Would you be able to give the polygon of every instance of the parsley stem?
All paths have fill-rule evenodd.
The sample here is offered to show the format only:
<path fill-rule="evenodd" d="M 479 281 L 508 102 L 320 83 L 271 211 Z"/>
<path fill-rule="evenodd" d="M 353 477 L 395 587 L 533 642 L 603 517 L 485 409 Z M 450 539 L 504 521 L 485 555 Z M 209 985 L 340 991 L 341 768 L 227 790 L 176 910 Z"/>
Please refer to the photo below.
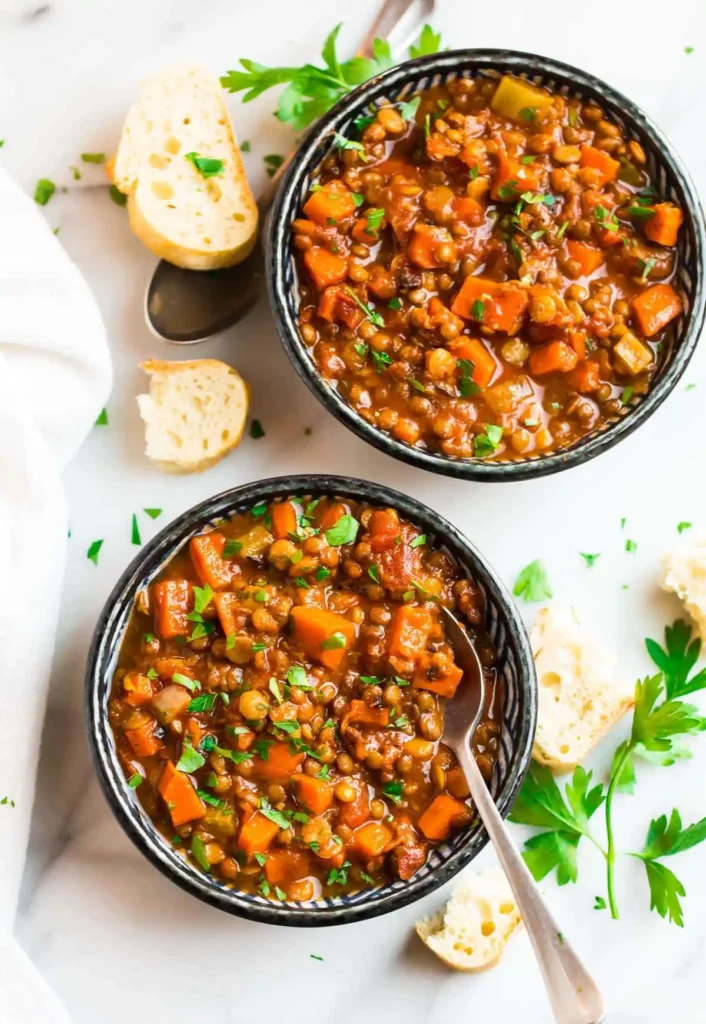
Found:
<path fill-rule="evenodd" d="M 607 863 L 607 890 L 609 907 L 612 919 L 618 919 L 619 915 L 614 888 L 614 872 L 616 856 L 612 819 L 612 803 L 614 794 L 619 782 L 624 767 L 633 750 L 633 742 L 627 742 L 623 751 L 612 771 L 605 802 L 605 812 L 607 843 L 606 859 Z"/>

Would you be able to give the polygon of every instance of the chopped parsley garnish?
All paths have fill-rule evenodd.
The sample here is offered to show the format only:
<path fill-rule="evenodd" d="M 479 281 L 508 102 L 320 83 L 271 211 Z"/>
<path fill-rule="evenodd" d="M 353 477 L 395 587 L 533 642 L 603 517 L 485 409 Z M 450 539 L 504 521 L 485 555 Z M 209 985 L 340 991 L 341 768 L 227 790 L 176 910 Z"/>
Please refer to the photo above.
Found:
<path fill-rule="evenodd" d="M 478 299 L 473 302 L 471 309 L 471 317 L 478 322 L 483 322 L 485 311 L 485 303 Z"/>
<path fill-rule="evenodd" d="M 94 153 L 88 152 L 86 153 L 81 153 L 81 160 L 85 163 L 101 165 L 106 162 L 106 153 Z"/>
<path fill-rule="evenodd" d="M 163 510 L 160 508 L 144 508 L 143 510 L 151 519 L 155 520 L 161 515 Z"/>
<path fill-rule="evenodd" d="M 633 390 L 632 386 L 627 385 L 623 390 L 620 397 L 623 405 L 627 405 L 629 402 L 633 394 Z"/>
<path fill-rule="evenodd" d="M 127 203 L 127 195 L 121 192 L 112 182 L 109 187 L 109 196 L 114 203 L 120 207 L 125 207 Z"/>
<path fill-rule="evenodd" d="M 201 768 L 205 763 L 205 757 L 189 743 L 185 742 L 182 748 L 181 756 L 176 766 L 177 770 L 189 774 Z"/>
<path fill-rule="evenodd" d="M 534 121 L 536 117 L 537 113 L 537 109 L 532 107 L 526 107 L 519 110 L 519 117 L 523 120 L 530 123 Z"/>
<path fill-rule="evenodd" d="M 37 181 L 34 194 L 34 199 L 36 203 L 43 206 L 47 204 L 56 190 L 56 185 L 50 179 L 42 178 Z"/>
<path fill-rule="evenodd" d="M 349 285 L 345 287 L 346 292 L 355 302 L 368 319 L 373 325 L 381 327 L 384 326 L 384 320 L 382 316 L 374 311 L 370 306 L 362 302 L 358 295 Z"/>
<path fill-rule="evenodd" d="M 87 558 L 97 565 L 99 553 L 104 542 L 103 540 L 97 540 L 92 542 L 87 551 Z"/>
<path fill-rule="evenodd" d="M 380 584 L 379 572 L 379 568 L 377 564 L 372 564 L 368 569 L 368 575 L 376 584 Z"/>
<path fill-rule="evenodd" d="M 559 239 L 563 238 L 569 223 L 568 220 L 562 222 L 558 229 L 556 233 L 556 238 Z"/>
<path fill-rule="evenodd" d="M 108 418 L 107 409 L 103 408 L 97 418 L 94 425 L 97 426 L 108 426 Z"/>
<path fill-rule="evenodd" d="M 356 207 L 359 207 L 363 204 L 365 200 L 363 195 L 359 193 L 352 193 L 351 197 Z"/>
<path fill-rule="evenodd" d="M 143 781 L 143 776 L 138 773 L 134 773 L 128 780 L 127 784 L 131 789 L 135 789 L 139 787 Z"/>
<path fill-rule="evenodd" d="M 200 684 L 195 680 L 181 673 L 177 672 L 172 675 L 172 681 L 177 684 L 183 686 L 191 692 L 195 692 L 201 688 Z"/>
<path fill-rule="evenodd" d="M 402 308 L 402 301 L 396 297 L 389 300 L 386 306 L 391 309 L 396 311 Z"/>
<path fill-rule="evenodd" d="M 323 566 L 320 566 L 317 570 L 315 578 L 319 583 L 331 575 L 330 570 Z"/>
<path fill-rule="evenodd" d="M 337 869 L 335 868 L 331 869 L 327 881 L 328 885 L 338 884 L 343 885 L 347 884 L 348 870 L 351 865 L 349 861 L 345 861 L 341 867 Z"/>
<path fill-rule="evenodd" d="M 310 958 L 323 962 L 324 958 L 318 955 L 314 954 L 309 954 Z"/>
<path fill-rule="evenodd" d="M 290 824 L 284 814 L 272 808 L 267 799 L 263 797 L 259 803 L 259 809 L 262 814 L 280 828 L 286 830 L 290 828 Z"/>
<path fill-rule="evenodd" d="M 187 712 L 194 713 L 209 712 L 213 710 L 216 700 L 216 693 L 205 693 L 198 696 L 191 700 L 187 708 Z"/>
<path fill-rule="evenodd" d="M 592 553 L 594 554 L 580 552 L 580 556 L 585 560 L 587 567 L 593 567 L 600 556 L 600 553 Z"/>
<path fill-rule="evenodd" d="M 470 397 L 480 392 L 480 386 L 471 378 L 475 370 L 475 365 L 471 360 L 465 359 L 458 359 L 456 364 L 460 375 L 458 386 L 459 392 L 462 397 Z"/>
<path fill-rule="evenodd" d="M 410 542 L 409 547 L 411 548 L 415 548 L 426 544 L 427 539 L 425 534 L 420 534 Z"/>
<path fill-rule="evenodd" d="M 203 178 L 207 179 L 211 177 L 223 175 L 225 167 L 224 162 L 219 159 L 204 157 L 195 152 L 185 153 L 185 159 L 191 162 Z"/>
<path fill-rule="evenodd" d="M 335 632 L 320 644 L 322 650 L 328 650 L 346 648 L 346 638 L 344 634 L 339 632 Z"/>
<path fill-rule="evenodd" d="M 476 435 L 473 442 L 474 454 L 480 457 L 485 457 L 494 454 L 500 443 L 503 433 L 503 427 L 496 425 L 488 424 L 484 433 Z"/>
<path fill-rule="evenodd" d="M 630 553 L 634 553 L 637 549 L 637 542 L 631 539 L 626 540 L 625 548 L 626 552 Z"/>
<path fill-rule="evenodd" d="M 137 546 L 141 545 L 141 538 L 136 514 L 132 515 L 131 539 L 131 543 Z"/>
<path fill-rule="evenodd" d="M 677 528 L 680 535 L 686 530 L 692 527 L 692 523 L 687 521 L 683 521 L 678 524 Z"/>
<path fill-rule="evenodd" d="M 248 140 L 244 140 L 240 145 L 240 149 L 242 153 L 247 153 L 251 152 L 251 145 Z"/>
<path fill-rule="evenodd" d="M 374 348 L 371 352 L 377 371 L 382 372 L 392 364 L 392 359 L 386 352 L 377 352 Z"/>
<path fill-rule="evenodd" d="M 253 439 L 259 439 L 265 436 L 265 431 L 261 423 L 258 419 L 253 419 L 251 423 L 250 430 L 250 437 Z"/>
<path fill-rule="evenodd" d="M 523 568 L 518 576 L 513 589 L 513 594 L 521 598 L 526 602 L 536 602 L 551 599 L 553 595 L 544 566 L 540 560 L 535 560 Z"/>
<path fill-rule="evenodd" d="M 202 869 L 206 872 L 210 872 L 210 864 L 208 859 L 203 841 L 198 836 L 194 835 L 191 840 L 190 851 L 192 855 Z"/>
<path fill-rule="evenodd" d="M 364 154 L 364 146 L 362 143 L 348 139 L 340 133 L 335 131 L 333 141 L 335 146 L 340 149 L 347 150 L 356 150 Z"/>
<path fill-rule="evenodd" d="M 367 211 L 366 229 L 367 233 L 377 236 L 385 215 L 385 210 L 382 208 L 372 208 Z"/>
<path fill-rule="evenodd" d="M 411 121 L 415 116 L 421 102 L 421 97 L 417 95 L 414 99 L 408 102 L 404 101 L 399 104 L 399 110 L 400 114 L 405 121 Z"/>
<path fill-rule="evenodd" d="M 332 546 L 341 546 L 354 542 L 358 533 L 359 523 L 355 517 L 349 514 L 343 514 L 331 528 L 325 531 L 325 537 L 328 544 Z"/>
<path fill-rule="evenodd" d="M 382 785 L 382 790 L 383 794 L 393 801 L 395 804 L 399 804 L 402 798 L 404 787 L 404 782 L 400 779 L 398 780 L 393 780 Z"/>
<path fill-rule="evenodd" d="M 222 550 L 221 557 L 224 559 L 229 559 L 238 555 L 242 549 L 242 542 L 232 539 L 227 539 Z"/>
<path fill-rule="evenodd" d="M 251 508 L 251 514 L 256 518 L 264 516 L 267 514 L 267 504 L 261 503 Z"/>

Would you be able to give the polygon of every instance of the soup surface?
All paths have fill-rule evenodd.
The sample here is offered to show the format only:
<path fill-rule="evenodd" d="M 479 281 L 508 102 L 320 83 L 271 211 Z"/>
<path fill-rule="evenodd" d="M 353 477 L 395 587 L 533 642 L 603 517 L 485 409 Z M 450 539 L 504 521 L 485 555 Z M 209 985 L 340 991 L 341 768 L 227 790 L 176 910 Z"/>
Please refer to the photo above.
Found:
<path fill-rule="evenodd" d="M 138 598 L 119 657 L 108 713 L 128 782 L 166 840 L 196 867 L 241 890 L 281 900 L 308 900 L 378 885 L 397 877 L 408 880 L 425 862 L 431 848 L 473 820 L 465 779 L 452 753 L 443 744 L 443 700 L 454 693 L 462 678 L 438 615 L 439 602 L 456 610 L 473 634 L 486 676 L 487 702 L 473 750 L 484 776 L 490 779 L 497 753 L 502 700 L 490 644 L 480 631 L 484 615 L 480 592 L 452 560 L 392 508 L 374 508 L 344 499 L 298 496 L 257 506 L 192 539 Z"/>
<path fill-rule="evenodd" d="M 499 81 L 459 79 L 357 118 L 323 164 L 292 230 L 300 264 L 300 333 L 319 371 L 363 419 L 408 445 L 462 459 L 515 460 L 564 448 L 619 414 L 633 396 L 647 392 L 660 362 L 660 351 L 684 305 L 674 282 L 681 209 L 657 196 L 645 168 L 645 152 L 594 104 L 569 99 L 508 76 Z"/>

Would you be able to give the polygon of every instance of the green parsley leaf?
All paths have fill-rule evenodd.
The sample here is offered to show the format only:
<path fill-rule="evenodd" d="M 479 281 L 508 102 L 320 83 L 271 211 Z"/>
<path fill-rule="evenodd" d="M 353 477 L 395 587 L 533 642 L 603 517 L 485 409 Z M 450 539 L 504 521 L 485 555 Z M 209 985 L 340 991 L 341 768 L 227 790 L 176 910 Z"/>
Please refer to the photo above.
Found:
<path fill-rule="evenodd" d="M 187 708 L 187 712 L 194 713 L 209 712 L 213 710 L 216 700 L 216 693 L 203 693 L 192 699 Z"/>
<path fill-rule="evenodd" d="M 366 230 L 369 234 L 377 236 L 383 220 L 385 216 L 385 210 L 382 208 L 372 208 L 367 211 L 366 218 Z"/>
<path fill-rule="evenodd" d="M 241 552 L 243 545 L 240 541 L 232 539 L 227 539 L 222 550 L 221 557 L 224 559 L 230 559 L 236 556 Z"/>
<path fill-rule="evenodd" d="M 421 102 L 421 96 L 416 96 L 410 102 L 404 101 L 399 104 L 399 110 L 400 114 L 405 121 L 412 121 L 416 116 L 416 114 Z"/>
<path fill-rule="evenodd" d="M 601 896 L 596 896 L 593 908 L 595 910 L 602 910 L 607 909 L 607 904 L 605 899 Z"/>
<path fill-rule="evenodd" d="M 633 394 L 633 390 L 632 386 L 627 385 L 621 393 L 620 399 L 623 405 L 627 405 L 630 401 Z"/>
<path fill-rule="evenodd" d="M 377 371 L 382 372 L 393 363 L 391 358 L 386 352 L 379 352 L 373 349 L 371 352 Z"/>
<path fill-rule="evenodd" d="M 348 139 L 338 131 L 335 131 L 333 140 L 336 147 L 343 150 L 354 150 L 364 152 L 364 145 L 360 142 Z"/>
<path fill-rule="evenodd" d="M 540 560 L 535 560 L 523 568 L 518 576 L 513 589 L 513 594 L 529 603 L 551 599 L 553 595 L 544 566 Z"/>
<path fill-rule="evenodd" d="M 247 153 L 251 152 L 251 145 L 248 140 L 244 140 L 240 145 L 240 149 L 242 153 Z"/>
<path fill-rule="evenodd" d="M 258 419 L 253 419 L 251 423 L 250 430 L 250 437 L 253 439 L 259 439 L 266 436 L 265 431 L 261 423 Z"/>
<path fill-rule="evenodd" d="M 194 835 L 191 840 L 190 851 L 192 855 L 202 869 L 206 872 L 210 872 L 210 864 L 208 860 L 204 843 L 198 836 Z"/>
<path fill-rule="evenodd" d="M 439 52 L 441 45 L 441 37 L 440 33 L 435 33 L 429 24 L 425 24 L 416 43 L 410 45 L 409 50 L 409 55 L 412 59 L 433 54 Z"/>
<path fill-rule="evenodd" d="M 650 910 L 655 910 L 663 918 L 667 918 L 679 927 L 683 927 L 683 913 L 680 899 L 686 895 L 684 886 L 673 872 L 657 861 L 646 859 L 644 863 L 650 891 Z"/>
<path fill-rule="evenodd" d="M 690 46 L 685 46 L 684 49 L 685 54 L 689 55 L 694 52 L 694 47 Z"/>
<path fill-rule="evenodd" d="M 677 528 L 680 535 L 686 530 L 692 528 L 692 523 L 687 521 L 683 521 L 678 524 Z"/>
<path fill-rule="evenodd" d="M 637 549 L 637 542 L 631 539 L 627 539 L 625 545 L 625 551 L 629 553 L 634 553 Z"/>
<path fill-rule="evenodd" d="M 143 781 L 143 776 L 138 773 L 134 773 L 128 780 L 127 784 L 131 789 L 135 789 L 139 787 Z"/>
<path fill-rule="evenodd" d="M 86 163 L 101 165 L 106 162 L 106 153 L 89 153 L 81 153 L 81 160 Z"/>
<path fill-rule="evenodd" d="M 368 569 L 368 575 L 375 583 L 379 585 L 381 581 L 379 575 L 379 568 L 377 564 L 372 564 Z"/>
<path fill-rule="evenodd" d="M 325 531 L 325 536 L 327 543 L 331 546 L 341 546 L 352 543 L 356 540 L 359 527 L 359 522 L 355 517 L 349 514 L 343 514 L 331 528 Z"/>
<path fill-rule="evenodd" d="M 478 322 L 482 322 L 484 318 L 485 308 L 485 303 L 480 300 L 475 300 L 472 305 L 471 310 L 471 317 Z"/>
<path fill-rule="evenodd" d="M 500 443 L 503 433 L 503 427 L 488 423 L 484 433 L 476 435 L 473 442 L 474 450 L 474 454 L 480 457 L 485 457 L 494 454 Z"/>
<path fill-rule="evenodd" d="M 195 601 L 194 602 L 194 608 L 197 613 L 202 613 L 210 603 L 214 596 L 214 592 L 210 586 L 207 584 L 202 588 L 195 586 L 193 587 Z"/>
<path fill-rule="evenodd" d="M 580 556 L 585 560 L 587 567 L 593 567 L 600 556 L 600 553 L 591 554 L 587 553 L 580 552 Z"/>
<path fill-rule="evenodd" d="M 200 683 L 190 677 L 178 672 L 177 672 L 172 675 L 172 681 L 177 684 L 183 686 L 191 692 L 195 692 L 201 688 Z"/>
<path fill-rule="evenodd" d="M 324 958 L 318 955 L 314 954 L 309 954 L 310 958 L 323 962 Z"/>
<path fill-rule="evenodd" d="M 223 161 L 219 159 L 204 157 L 195 152 L 190 152 L 185 154 L 185 159 L 191 162 L 204 179 L 223 175 L 225 169 L 225 165 Z"/>
<path fill-rule="evenodd" d="M 99 553 L 104 542 L 103 540 L 97 540 L 92 542 L 87 551 L 87 558 L 97 565 Z"/>
<path fill-rule="evenodd" d="M 701 640 L 696 636 L 692 641 L 692 627 L 683 620 L 676 620 L 672 625 L 665 627 L 665 646 L 664 650 L 655 640 L 647 638 L 645 642 L 649 656 L 664 676 L 665 691 L 667 699 L 679 698 L 706 688 L 706 668 L 689 678 L 689 674 L 698 661 L 701 650 Z"/>
<path fill-rule="evenodd" d="M 663 689 L 663 679 L 661 673 L 651 677 L 647 677 L 636 684 L 631 743 L 635 745 L 640 744 L 648 751 L 666 752 L 672 750 L 672 737 L 699 731 L 703 728 L 703 720 L 694 706 L 678 700 L 669 699 L 656 706 L 657 700 Z"/>
<path fill-rule="evenodd" d="M 519 117 L 523 120 L 530 123 L 534 122 L 536 118 L 537 112 L 536 108 L 526 107 L 519 110 Z"/>
<path fill-rule="evenodd" d="M 331 575 L 331 571 L 324 566 L 320 566 L 316 573 L 316 578 L 319 583 Z"/>
<path fill-rule="evenodd" d="M 56 185 L 50 179 L 42 178 L 37 181 L 34 194 L 34 199 L 36 203 L 43 206 L 47 204 L 56 190 Z"/>
<path fill-rule="evenodd" d="M 176 766 L 177 770 L 189 774 L 204 766 L 205 762 L 204 756 L 190 744 L 184 743 L 182 749 L 181 756 Z"/>
<path fill-rule="evenodd" d="M 349 861 L 345 861 L 343 865 L 339 869 L 333 868 L 330 872 L 327 881 L 328 885 L 338 884 L 343 885 L 347 884 L 348 870 L 351 866 Z"/>
<path fill-rule="evenodd" d="M 362 302 L 358 295 L 350 286 L 345 286 L 346 293 L 350 296 L 372 324 L 380 327 L 384 327 L 384 320 L 382 316 L 374 311 L 370 306 Z"/>
<path fill-rule="evenodd" d="M 287 682 L 293 687 L 305 690 L 309 690 L 313 688 L 308 685 L 307 678 L 307 673 L 304 667 L 300 665 L 293 665 L 288 669 L 287 676 Z"/>
<path fill-rule="evenodd" d="M 262 814 L 280 828 L 286 830 L 290 828 L 290 824 L 286 817 L 280 812 L 272 808 L 266 798 L 261 798 L 259 804 L 259 809 Z"/>
<path fill-rule="evenodd" d="M 396 805 L 400 803 L 403 795 L 404 787 L 404 782 L 400 779 L 398 780 L 393 780 L 382 785 L 382 790 L 383 794 L 393 801 Z"/>
<path fill-rule="evenodd" d="M 94 426 L 108 426 L 108 418 L 107 409 L 103 408 L 95 422 Z"/>
<path fill-rule="evenodd" d="M 388 301 L 387 306 L 389 308 L 396 311 L 402 309 L 402 301 L 398 298 L 393 298 Z"/>
<path fill-rule="evenodd" d="M 410 548 L 414 548 L 425 545 L 427 541 L 426 534 L 420 534 L 411 541 L 409 545 Z"/>
<path fill-rule="evenodd" d="M 156 520 L 162 513 L 163 510 L 160 508 L 144 508 L 143 510 L 152 520 Z"/>
<path fill-rule="evenodd" d="M 131 543 L 138 546 L 142 543 L 138 524 L 136 514 L 132 515 Z"/>
<path fill-rule="evenodd" d="M 117 205 L 124 208 L 127 203 L 127 195 L 121 192 L 112 182 L 109 187 L 109 195 L 112 201 Z"/>
<path fill-rule="evenodd" d="M 465 359 L 458 359 L 456 365 L 460 375 L 458 386 L 459 392 L 462 397 L 470 397 L 480 392 L 481 390 L 478 384 L 471 378 L 475 370 L 475 365 L 471 360 Z"/>
<path fill-rule="evenodd" d="M 279 688 L 278 682 L 275 678 L 271 677 L 268 684 L 268 688 L 275 698 L 278 704 L 282 704 L 283 698 L 281 692 Z"/>
<path fill-rule="evenodd" d="M 346 647 L 346 638 L 344 634 L 339 632 L 336 632 L 322 642 L 320 646 L 322 650 L 340 649 Z"/>

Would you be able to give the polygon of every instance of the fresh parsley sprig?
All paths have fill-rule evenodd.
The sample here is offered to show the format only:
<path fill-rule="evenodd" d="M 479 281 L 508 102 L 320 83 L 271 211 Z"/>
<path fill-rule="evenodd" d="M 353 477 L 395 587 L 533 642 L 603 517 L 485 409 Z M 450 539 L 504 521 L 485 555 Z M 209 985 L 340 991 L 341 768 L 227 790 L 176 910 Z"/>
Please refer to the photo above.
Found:
<path fill-rule="evenodd" d="M 346 61 L 340 61 L 336 47 L 341 26 L 340 22 L 326 38 L 321 51 L 323 66 L 308 64 L 298 67 L 281 67 L 269 68 L 252 60 L 240 58 L 241 69 L 229 70 L 220 80 L 223 87 L 233 93 L 244 92 L 243 101 L 250 102 L 271 88 L 281 85 L 287 85 L 279 100 L 276 117 L 297 131 L 304 129 L 318 119 L 351 90 L 394 64 L 389 43 L 378 39 L 374 42 L 372 58 L 354 57 Z M 440 49 L 441 37 L 425 24 L 418 40 L 409 49 L 410 58 L 436 53 Z"/>

